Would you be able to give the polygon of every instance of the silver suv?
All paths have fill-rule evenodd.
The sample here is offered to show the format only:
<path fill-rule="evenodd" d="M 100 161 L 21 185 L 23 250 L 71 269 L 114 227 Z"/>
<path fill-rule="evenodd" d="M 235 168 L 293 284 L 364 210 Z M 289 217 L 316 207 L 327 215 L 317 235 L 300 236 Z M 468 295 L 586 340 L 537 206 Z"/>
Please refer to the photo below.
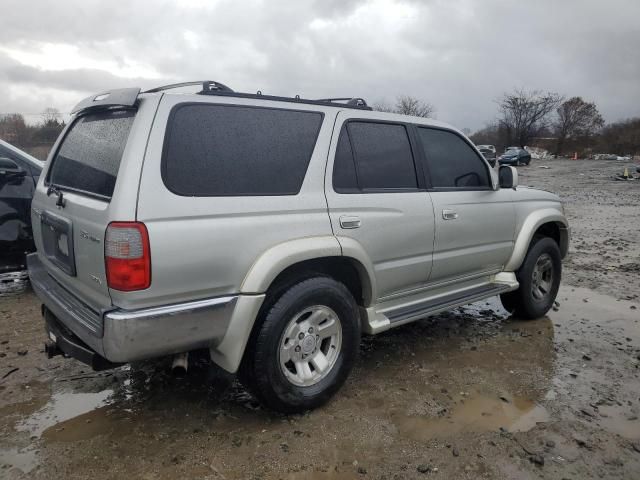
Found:
<path fill-rule="evenodd" d="M 235 92 L 218 82 L 197 82 L 197 93 L 184 93 L 194 82 L 148 90 L 120 89 L 89 97 L 73 109 L 74 117 L 53 147 L 33 200 L 32 216 L 37 252 L 28 258 L 31 282 L 43 305 L 50 356 L 64 353 L 100 369 L 138 360 L 170 355 L 183 362 L 189 350 L 209 349 L 211 360 L 229 372 L 236 372 L 259 400 L 274 410 L 295 412 L 316 407 L 329 399 L 345 381 L 357 356 L 361 334 L 376 334 L 441 311 L 499 294 L 505 308 L 524 318 L 541 317 L 551 308 L 559 287 L 562 259 L 567 251 L 570 231 L 558 196 L 517 185 L 517 173 L 513 167 L 502 167 L 498 175 L 466 137 L 446 123 L 371 110 L 362 99 L 311 100 Z"/>

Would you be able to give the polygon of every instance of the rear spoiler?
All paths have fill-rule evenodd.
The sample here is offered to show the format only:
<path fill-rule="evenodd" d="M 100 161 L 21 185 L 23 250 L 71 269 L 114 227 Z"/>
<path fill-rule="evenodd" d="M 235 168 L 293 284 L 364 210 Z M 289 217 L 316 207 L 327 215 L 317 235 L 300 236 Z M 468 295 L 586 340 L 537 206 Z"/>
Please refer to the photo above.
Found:
<path fill-rule="evenodd" d="M 122 89 L 116 89 L 93 95 L 83 100 L 74 107 L 71 112 L 72 115 L 81 111 L 96 108 L 123 107 L 133 107 L 141 90 L 140 88 L 124 88 Z"/>

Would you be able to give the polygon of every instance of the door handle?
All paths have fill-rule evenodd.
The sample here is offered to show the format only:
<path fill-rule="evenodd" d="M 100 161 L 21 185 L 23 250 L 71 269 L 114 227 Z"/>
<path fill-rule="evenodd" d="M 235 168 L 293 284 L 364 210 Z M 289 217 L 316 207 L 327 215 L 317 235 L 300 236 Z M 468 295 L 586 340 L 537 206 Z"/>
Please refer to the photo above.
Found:
<path fill-rule="evenodd" d="M 353 216 L 341 216 L 339 220 L 340 224 L 340 226 L 344 229 L 355 229 L 360 227 L 361 225 L 361 221 L 359 217 Z"/>
<path fill-rule="evenodd" d="M 444 209 L 442 212 L 442 216 L 444 220 L 454 220 L 458 218 L 458 214 L 456 211 L 448 209 Z"/>

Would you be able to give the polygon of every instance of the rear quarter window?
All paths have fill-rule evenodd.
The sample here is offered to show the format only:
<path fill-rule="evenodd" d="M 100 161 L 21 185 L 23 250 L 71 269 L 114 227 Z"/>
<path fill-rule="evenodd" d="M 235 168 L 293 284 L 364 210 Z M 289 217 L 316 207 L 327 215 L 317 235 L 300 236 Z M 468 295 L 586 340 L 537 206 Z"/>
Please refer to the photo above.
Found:
<path fill-rule="evenodd" d="M 174 193 L 185 196 L 230 196 L 295 195 L 301 188 L 316 142 L 323 117 L 323 113 L 261 107 L 205 104 L 180 104 L 172 110 L 169 118 L 163 151 L 162 174 L 165 185 Z"/>
<path fill-rule="evenodd" d="M 53 160 L 47 181 L 57 186 L 78 192 L 91 194 L 108 199 L 112 196 L 122 156 L 135 115 L 135 111 L 127 110 L 94 113 L 82 116 L 75 120 L 71 128 L 67 133 Z"/>

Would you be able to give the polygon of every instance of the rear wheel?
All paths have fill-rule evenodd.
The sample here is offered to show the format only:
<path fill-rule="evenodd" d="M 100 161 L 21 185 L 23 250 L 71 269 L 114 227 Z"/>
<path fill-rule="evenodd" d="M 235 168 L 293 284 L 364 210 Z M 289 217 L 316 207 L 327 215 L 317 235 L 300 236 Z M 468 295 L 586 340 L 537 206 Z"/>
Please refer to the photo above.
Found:
<path fill-rule="evenodd" d="M 559 248 L 555 241 L 548 237 L 535 237 L 520 269 L 515 273 L 520 285 L 518 290 L 502 294 L 500 298 L 505 309 L 516 316 L 526 319 L 532 319 L 544 316 L 553 305 L 558 292 L 561 276 L 561 257 Z"/>
<path fill-rule="evenodd" d="M 295 413 L 318 407 L 327 401 L 344 383 L 356 359 L 360 340 L 360 332 L 358 308 L 351 294 L 344 285 L 328 277 L 317 276 L 299 282 L 288 289 L 264 312 L 263 320 L 249 345 L 239 374 L 243 382 L 263 404 L 272 409 L 286 413 Z"/>

